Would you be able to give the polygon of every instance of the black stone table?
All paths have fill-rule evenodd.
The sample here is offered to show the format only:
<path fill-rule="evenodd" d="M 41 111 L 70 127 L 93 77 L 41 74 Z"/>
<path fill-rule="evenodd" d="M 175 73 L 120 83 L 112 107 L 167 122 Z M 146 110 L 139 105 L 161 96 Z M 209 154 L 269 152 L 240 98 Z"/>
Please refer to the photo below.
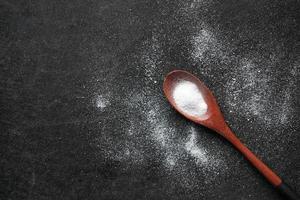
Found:
<path fill-rule="evenodd" d="M 282 199 L 265 179 L 225 140 L 211 131 L 186 120 L 171 108 L 162 93 L 162 83 L 165 75 L 173 69 L 183 69 L 195 74 L 209 86 L 216 96 L 228 123 L 245 144 L 299 192 L 300 188 L 300 109 L 299 5 L 299 1 L 235 1 L 189 0 L 183 1 L 121 0 L 111 1 L 105 0 L 47 1 L 1 0 L 0 5 L 1 46 L 0 55 L 0 95 L 1 152 L 0 157 L 0 199 L 56 199 L 83 199 L 112 200 L 155 199 L 190 200 L 194 199 L 217 200 L 278 200 Z"/>

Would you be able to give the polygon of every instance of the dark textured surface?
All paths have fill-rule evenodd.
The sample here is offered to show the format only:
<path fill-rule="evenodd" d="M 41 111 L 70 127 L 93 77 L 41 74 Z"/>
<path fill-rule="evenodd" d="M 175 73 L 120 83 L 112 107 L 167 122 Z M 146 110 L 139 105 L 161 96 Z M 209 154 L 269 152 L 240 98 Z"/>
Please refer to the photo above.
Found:
<path fill-rule="evenodd" d="M 155 199 L 272 200 L 281 199 L 272 187 L 223 139 L 205 128 L 193 125 L 173 111 L 163 97 L 161 88 L 164 75 L 173 69 L 185 69 L 199 76 L 214 92 L 230 126 L 243 141 L 282 177 L 299 192 L 300 188 L 299 81 L 299 1 L 134 1 L 96 1 L 92 0 L 60 1 L 5 1 L 0 1 L 1 49 L 0 110 L 1 116 L 0 199 Z"/>

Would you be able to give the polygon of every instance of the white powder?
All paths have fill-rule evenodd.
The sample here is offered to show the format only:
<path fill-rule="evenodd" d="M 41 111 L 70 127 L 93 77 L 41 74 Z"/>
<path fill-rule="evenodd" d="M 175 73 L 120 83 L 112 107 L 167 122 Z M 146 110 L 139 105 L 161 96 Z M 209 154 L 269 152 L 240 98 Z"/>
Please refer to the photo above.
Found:
<path fill-rule="evenodd" d="M 108 99 L 109 98 L 107 98 L 102 95 L 98 95 L 95 100 L 96 106 L 98 108 L 101 110 L 102 110 L 110 104 L 110 103 Z"/>
<path fill-rule="evenodd" d="M 190 136 L 189 135 L 189 139 L 185 144 L 185 148 L 187 152 L 196 159 L 197 163 L 205 163 L 209 160 L 208 159 L 206 155 L 206 152 L 197 145 L 197 136 L 195 131 L 194 128 L 192 128 L 192 132 Z"/>
<path fill-rule="evenodd" d="M 196 85 L 192 82 L 184 80 L 180 80 L 177 84 L 174 89 L 173 94 L 173 98 L 176 104 L 181 111 L 189 115 L 199 117 L 203 116 L 207 111 L 208 106 L 207 105 L 201 93 Z"/>

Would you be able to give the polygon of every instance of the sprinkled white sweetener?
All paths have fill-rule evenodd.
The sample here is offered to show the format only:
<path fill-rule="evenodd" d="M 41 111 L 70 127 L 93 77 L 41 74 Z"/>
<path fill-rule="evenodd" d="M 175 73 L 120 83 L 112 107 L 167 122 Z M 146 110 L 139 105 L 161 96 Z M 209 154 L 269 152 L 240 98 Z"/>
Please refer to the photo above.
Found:
<path fill-rule="evenodd" d="M 174 86 L 173 97 L 175 103 L 181 111 L 187 114 L 192 116 L 199 117 L 203 116 L 207 111 L 208 106 L 207 105 L 202 95 L 197 86 L 197 85 L 192 82 L 185 80 L 181 80 Z"/>

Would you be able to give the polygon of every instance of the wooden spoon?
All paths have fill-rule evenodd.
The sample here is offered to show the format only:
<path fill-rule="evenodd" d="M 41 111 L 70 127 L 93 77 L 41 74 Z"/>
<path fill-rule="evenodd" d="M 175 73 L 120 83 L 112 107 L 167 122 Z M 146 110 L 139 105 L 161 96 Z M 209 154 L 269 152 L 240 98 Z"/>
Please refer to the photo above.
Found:
<path fill-rule="evenodd" d="M 287 197 L 293 200 L 299 199 L 299 197 L 287 184 L 283 182 L 281 178 L 265 164 L 244 145 L 231 130 L 226 123 L 215 98 L 212 93 L 198 78 L 191 74 L 185 71 L 180 70 L 176 70 L 169 73 L 165 78 L 163 85 L 163 90 L 167 98 L 170 103 L 177 111 L 183 115 L 188 119 L 196 123 L 207 127 L 215 131 L 221 135 L 231 143 L 232 143 L 234 147 L 241 152 L 260 173 L 274 186 L 283 194 Z M 187 81 L 195 84 L 199 91 L 202 95 L 204 100 L 207 105 L 207 109 L 206 113 L 201 116 L 196 116 L 186 112 L 179 108 L 175 101 L 173 97 L 174 88 L 178 83 L 180 81 Z"/>

